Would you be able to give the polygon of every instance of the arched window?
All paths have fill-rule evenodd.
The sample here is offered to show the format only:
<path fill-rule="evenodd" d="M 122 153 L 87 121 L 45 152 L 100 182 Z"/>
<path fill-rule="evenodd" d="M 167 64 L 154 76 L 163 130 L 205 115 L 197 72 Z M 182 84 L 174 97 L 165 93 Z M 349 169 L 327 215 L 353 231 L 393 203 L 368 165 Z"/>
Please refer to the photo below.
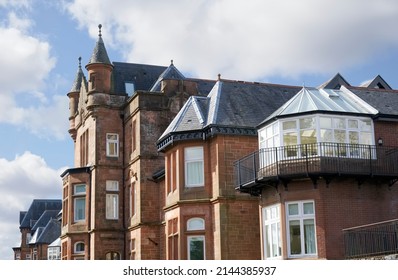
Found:
<path fill-rule="evenodd" d="M 84 253 L 85 249 L 85 245 L 84 242 L 76 242 L 74 245 L 74 253 Z"/>
<path fill-rule="evenodd" d="M 120 253 L 116 252 L 109 252 L 107 253 L 106 254 L 105 259 L 108 260 L 120 260 Z"/>
<path fill-rule="evenodd" d="M 192 218 L 187 221 L 187 230 L 189 231 L 204 230 L 205 228 L 205 226 L 204 219 L 200 218 Z"/>

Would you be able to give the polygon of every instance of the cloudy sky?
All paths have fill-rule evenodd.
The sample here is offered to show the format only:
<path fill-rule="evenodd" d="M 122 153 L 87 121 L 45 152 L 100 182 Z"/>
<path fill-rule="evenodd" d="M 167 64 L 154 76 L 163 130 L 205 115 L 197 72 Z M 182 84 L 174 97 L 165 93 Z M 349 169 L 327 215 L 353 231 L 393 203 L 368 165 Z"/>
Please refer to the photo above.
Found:
<path fill-rule="evenodd" d="M 264 82 L 312 86 L 318 86 L 340 72 L 351 85 L 359 85 L 379 74 L 394 88 L 398 89 L 398 4 L 396 0 L 208 0 L 187 1 L 179 0 L 162 1 L 158 0 L 0 0 L 0 114 L 0 259 L 13 259 L 12 246 L 19 246 L 19 211 L 27 209 L 34 198 L 61 198 L 61 183 L 60 174 L 67 168 L 73 166 L 73 143 L 68 134 L 68 101 L 66 95 L 71 88 L 77 70 L 78 56 L 82 57 L 83 66 L 89 61 L 98 33 L 98 23 L 103 25 L 102 33 L 111 61 L 118 61 L 162 65 L 168 66 L 171 60 L 186 76 L 213 79 L 220 73 L 222 78 Z"/>

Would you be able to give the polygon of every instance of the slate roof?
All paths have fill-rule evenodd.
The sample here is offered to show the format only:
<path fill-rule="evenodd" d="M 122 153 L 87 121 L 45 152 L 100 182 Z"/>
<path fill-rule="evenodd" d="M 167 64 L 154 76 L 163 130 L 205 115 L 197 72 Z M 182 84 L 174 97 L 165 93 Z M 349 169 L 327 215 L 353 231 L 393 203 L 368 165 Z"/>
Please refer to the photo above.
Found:
<path fill-rule="evenodd" d="M 121 94 L 127 94 L 126 90 L 125 83 L 128 82 L 134 83 L 135 90 L 140 90 L 149 91 L 155 83 L 159 77 L 167 68 L 166 66 L 161 66 L 142 64 L 131 63 L 117 62 L 113 62 L 114 68 L 112 73 L 114 92 Z"/>
<path fill-rule="evenodd" d="M 353 92 L 353 93 L 373 107 L 378 111 L 378 116 L 383 117 L 387 117 L 398 118 L 398 90 L 389 90 L 372 88 L 350 87 L 349 90 Z"/>
<path fill-rule="evenodd" d="M 151 88 L 150 91 L 160 91 L 161 89 L 161 81 L 164 79 L 173 79 L 184 80 L 185 78 L 183 74 L 174 66 L 173 62 L 171 62 L 170 66 L 160 75 L 154 84 Z"/>
<path fill-rule="evenodd" d="M 22 221 L 20 223 L 20 229 L 25 228 L 32 228 L 34 225 L 39 219 L 45 210 L 56 210 L 59 212 L 62 208 L 62 200 L 54 199 L 35 199 L 30 206 L 28 211 L 26 211 L 25 216 L 24 214 Z"/>
<path fill-rule="evenodd" d="M 113 64 L 111 63 L 105 47 L 104 41 L 103 41 L 101 33 L 101 25 L 99 25 L 100 31 L 99 29 L 99 34 L 98 39 L 95 46 L 91 57 L 88 63 L 88 65 L 92 64 L 99 63 L 111 65 Z"/>
<path fill-rule="evenodd" d="M 360 87 L 375 88 L 386 89 L 390 90 L 392 89 L 390 85 L 379 75 L 376 76 L 376 77 L 361 84 Z"/>
<path fill-rule="evenodd" d="M 78 70 L 76 74 L 75 79 L 72 85 L 70 92 L 80 92 L 80 90 L 83 80 L 86 84 L 87 83 L 86 79 L 81 67 L 81 57 L 79 57 L 79 61 Z"/>
<path fill-rule="evenodd" d="M 275 111 L 299 91 L 302 87 L 260 83 L 251 83 L 238 81 L 218 80 L 215 84 L 210 92 L 206 97 L 200 96 L 191 96 L 183 107 L 164 132 L 157 142 L 160 151 L 169 143 L 178 139 L 174 135 L 187 133 L 200 132 L 207 134 L 225 133 L 229 134 L 242 133 L 251 133 L 256 134 L 256 126 L 264 119 Z M 200 137 L 198 133 L 195 137 Z"/>
<path fill-rule="evenodd" d="M 342 86 L 350 86 L 350 85 L 339 72 L 334 77 L 324 83 L 317 88 L 337 89 L 338 89 Z"/>
<path fill-rule="evenodd" d="M 45 227 L 49 220 L 54 219 L 58 216 L 59 210 L 45 210 L 30 230 L 34 231 L 39 227 Z"/>
<path fill-rule="evenodd" d="M 47 224 L 43 229 L 41 233 L 38 237 L 36 241 L 36 244 L 42 243 L 43 244 L 49 244 L 51 243 L 58 238 L 61 234 L 61 222 L 55 219 L 50 219 Z"/>

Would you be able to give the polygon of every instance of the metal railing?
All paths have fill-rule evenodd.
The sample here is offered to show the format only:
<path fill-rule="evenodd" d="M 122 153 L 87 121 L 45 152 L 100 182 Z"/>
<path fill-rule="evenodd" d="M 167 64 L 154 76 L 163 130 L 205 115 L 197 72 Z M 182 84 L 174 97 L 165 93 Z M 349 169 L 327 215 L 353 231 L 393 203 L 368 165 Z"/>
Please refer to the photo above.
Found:
<path fill-rule="evenodd" d="M 345 256 L 346 258 L 351 259 L 365 258 L 393 254 L 398 254 L 398 219 L 388 221 L 345 229 L 343 231 L 344 238 Z"/>
<path fill-rule="evenodd" d="M 285 146 L 261 149 L 239 160 L 234 163 L 235 183 L 237 188 L 252 185 L 259 181 L 270 180 L 287 177 L 303 177 L 313 175 L 348 175 L 379 176 L 398 177 L 398 147 L 389 147 L 369 145 L 334 143 L 315 143 L 290 146 Z"/>

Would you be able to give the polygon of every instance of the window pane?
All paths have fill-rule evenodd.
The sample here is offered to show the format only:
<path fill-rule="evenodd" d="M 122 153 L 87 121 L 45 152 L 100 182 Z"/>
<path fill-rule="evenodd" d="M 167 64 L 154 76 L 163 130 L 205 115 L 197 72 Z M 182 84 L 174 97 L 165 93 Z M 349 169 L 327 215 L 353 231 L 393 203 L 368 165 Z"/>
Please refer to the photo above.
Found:
<path fill-rule="evenodd" d="M 358 120 L 348 120 L 348 128 L 355 129 L 359 128 L 358 127 Z"/>
<path fill-rule="evenodd" d="M 118 140 L 118 135 L 116 134 L 107 134 L 107 139 L 110 140 L 114 140 L 114 141 Z"/>
<path fill-rule="evenodd" d="M 330 118 L 320 117 L 319 120 L 319 124 L 321 128 L 332 128 L 332 119 Z"/>
<path fill-rule="evenodd" d="M 292 220 L 294 221 L 289 221 L 290 244 L 290 251 L 291 255 L 300 254 L 301 254 L 301 244 L 300 235 L 301 237 L 300 228 L 300 221 L 296 220 Z"/>
<path fill-rule="evenodd" d="M 193 219 L 189 219 L 187 223 L 187 230 L 205 230 L 204 219 L 200 218 L 191 218 Z"/>
<path fill-rule="evenodd" d="M 187 186 L 194 186 L 203 185 L 204 181 L 203 166 L 203 162 L 190 162 L 186 164 L 187 171 L 186 169 L 187 175 Z"/>
<path fill-rule="evenodd" d="M 189 259 L 192 260 L 203 260 L 205 259 L 204 250 L 204 237 L 202 236 L 199 236 L 195 237 L 188 237 L 189 242 L 188 247 L 189 245 Z"/>
<path fill-rule="evenodd" d="M 84 198 L 75 198 L 75 210 L 74 208 L 75 216 L 75 221 L 82 220 L 86 219 L 85 218 L 85 207 L 86 199 Z"/>
<path fill-rule="evenodd" d="M 346 140 L 346 131 L 342 130 L 335 130 L 335 141 L 338 143 L 346 143 L 345 138 Z"/>
<path fill-rule="evenodd" d="M 118 195 L 116 194 L 106 194 L 106 218 L 109 219 L 118 219 Z"/>
<path fill-rule="evenodd" d="M 322 129 L 320 131 L 320 138 L 321 142 L 333 142 L 333 134 L 332 130 Z"/>
<path fill-rule="evenodd" d="M 109 191 L 118 191 L 119 187 L 118 186 L 118 181 L 114 181 L 108 180 L 106 182 L 106 190 Z"/>
<path fill-rule="evenodd" d="M 74 194 L 84 194 L 86 191 L 86 186 L 84 185 L 77 185 L 75 186 L 75 190 Z"/>
<path fill-rule="evenodd" d="M 316 134 L 316 130 L 312 129 L 313 130 L 303 130 L 300 132 L 301 144 L 307 144 L 316 143 L 317 141 Z"/>
<path fill-rule="evenodd" d="M 268 126 L 266 129 L 266 134 L 267 138 L 271 137 L 273 134 L 272 126 Z"/>
<path fill-rule="evenodd" d="M 305 214 L 314 214 L 314 207 L 313 202 L 307 202 L 303 204 L 304 215 Z"/>
<path fill-rule="evenodd" d="M 288 133 L 284 133 L 283 136 L 284 146 L 295 145 L 297 145 L 297 133 L 295 132 L 292 132 Z"/>
<path fill-rule="evenodd" d="M 305 253 L 308 254 L 315 254 L 316 252 L 315 236 L 315 232 L 314 219 L 307 219 L 305 220 L 304 221 L 304 233 L 305 249 Z"/>
<path fill-rule="evenodd" d="M 361 132 L 360 137 L 360 144 L 372 145 L 372 136 L 370 132 Z"/>
<path fill-rule="evenodd" d="M 264 129 L 259 131 L 260 141 L 264 141 L 266 138 L 266 130 Z"/>
<path fill-rule="evenodd" d="M 363 131 L 371 131 L 371 120 L 364 120 L 360 121 L 360 129 Z"/>
<path fill-rule="evenodd" d="M 314 127 L 315 119 L 313 118 L 303 118 L 305 119 L 300 119 L 299 121 L 300 125 L 300 129 L 305 129 L 312 128 Z"/>
<path fill-rule="evenodd" d="M 294 129 L 296 129 L 296 121 L 284 121 L 282 127 L 283 125 L 283 130 Z"/>
<path fill-rule="evenodd" d="M 345 129 L 346 127 L 345 123 L 345 119 L 334 119 L 334 122 L 335 128 Z"/>
<path fill-rule="evenodd" d="M 279 132 L 279 124 L 280 123 L 276 122 L 272 125 L 273 129 L 273 135 L 280 133 Z"/>
<path fill-rule="evenodd" d="M 203 158 L 203 149 L 202 147 L 198 147 L 196 148 L 189 148 L 185 149 L 185 156 L 186 160 L 198 160 L 198 159 L 202 160 Z"/>
<path fill-rule="evenodd" d="M 299 209 L 298 204 L 289 204 L 288 206 L 288 210 L 289 216 L 294 215 L 298 215 L 299 213 Z"/>
<path fill-rule="evenodd" d="M 354 131 L 349 131 L 349 143 L 352 144 L 358 144 L 359 142 L 359 133 Z"/>

